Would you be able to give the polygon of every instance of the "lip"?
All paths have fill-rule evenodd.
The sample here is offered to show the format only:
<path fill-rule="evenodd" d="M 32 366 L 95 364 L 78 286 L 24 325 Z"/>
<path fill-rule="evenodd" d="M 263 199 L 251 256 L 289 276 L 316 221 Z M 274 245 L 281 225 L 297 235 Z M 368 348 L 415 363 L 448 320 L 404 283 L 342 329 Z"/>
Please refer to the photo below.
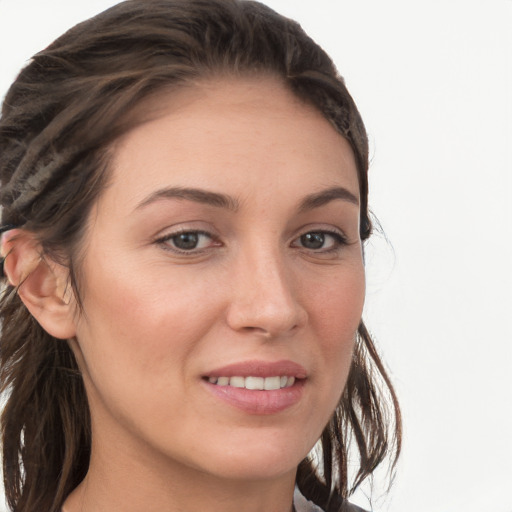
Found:
<path fill-rule="evenodd" d="M 250 360 L 229 365 L 209 371 L 204 377 L 219 377 L 223 376 L 228 377 L 240 376 L 244 377 L 251 376 L 260 377 L 283 376 L 292 376 L 298 379 L 305 379 L 307 376 L 307 372 L 304 367 L 299 364 L 289 360 L 283 360 L 271 362 L 256 360 Z"/>
<path fill-rule="evenodd" d="M 307 373 L 304 367 L 294 362 L 286 360 L 271 362 L 252 360 L 228 365 L 211 371 L 202 377 L 202 383 L 211 394 L 231 406 L 248 414 L 255 415 L 270 415 L 279 413 L 293 406 L 301 400 L 307 379 Z M 229 386 L 221 386 L 208 382 L 207 377 L 220 377 L 222 376 L 229 377 L 240 376 L 244 377 L 251 376 L 259 377 L 282 376 L 292 376 L 297 379 L 292 386 L 275 390 L 251 390 Z"/>

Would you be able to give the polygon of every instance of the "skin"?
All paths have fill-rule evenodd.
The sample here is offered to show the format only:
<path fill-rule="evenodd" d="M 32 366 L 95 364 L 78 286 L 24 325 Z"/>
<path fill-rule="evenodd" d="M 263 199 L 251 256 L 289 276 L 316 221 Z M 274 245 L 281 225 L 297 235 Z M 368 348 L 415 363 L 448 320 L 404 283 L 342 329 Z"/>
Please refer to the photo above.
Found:
<path fill-rule="evenodd" d="M 160 115 L 132 130 L 113 147 L 112 179 L 96 205 L 89 220 L 80 272 L 84 314 L 68 316 L 68 336 L 83 374 L 91 410 L 93 433 L 92 459 L 88 476 L 65 502 L 64 512 L 141 511 L 290 512 L 297 465 L 314 445 L 335 409 L 348 375 L 356 330 L 361 318 L 364 299 L 364 272 L 359 231 L 358 182 L 354 156 L 348 143 L 317 110 L 298 99 L 276 79 L 255 77 L 208 81 L 158 99 Z M 308 371 L 300 401 L 276 414 L 250 414 L 221 400 L 207 390 L 203 377 L 217 367 L 254 359 L 265 361 L 292 360 Z M 182 198 L 154 198 L 154 193 L 166 187 L 191 187 L 226 195 L 238 205 L 236 210 Z M 299 208 L 307 196 L 341 186 L 355 197 L 355 203 L 346 197 L 332 198 L 315 207 Z M 212 233 L 200 236 L 198 249 L 176 253 L 177 231 Z M 321 248 L 309 247 L 303 234 L 324 233 Z"/>

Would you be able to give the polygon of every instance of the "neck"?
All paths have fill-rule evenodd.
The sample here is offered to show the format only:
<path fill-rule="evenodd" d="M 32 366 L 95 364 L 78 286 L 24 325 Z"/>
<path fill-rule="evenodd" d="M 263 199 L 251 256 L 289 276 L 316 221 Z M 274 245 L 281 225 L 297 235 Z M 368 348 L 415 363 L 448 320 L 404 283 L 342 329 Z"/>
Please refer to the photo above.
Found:
<path fill-rule="evenodd" d="M 100 447 L 93 443 L 91 461 L 88 473 L 84 480 L 67 499 L 62 512 L 109 512 L 113 510 L 123 510 L 123 512 L 138 512 L 142 509 L 146 512 L 177 512 L 185 510 L 189 512 L 202 512 L 206 509 L 210 512 L 260 512 L 265 509 L 274 512 L 292 512 L 293 493 L 295 482 L 295 471 L 274 478 L 254 480 L 218 477 L 165 459 L 159 454 L 138 450 L 132 452 L 129 448 L 109 450 L 104 446 Z"/>

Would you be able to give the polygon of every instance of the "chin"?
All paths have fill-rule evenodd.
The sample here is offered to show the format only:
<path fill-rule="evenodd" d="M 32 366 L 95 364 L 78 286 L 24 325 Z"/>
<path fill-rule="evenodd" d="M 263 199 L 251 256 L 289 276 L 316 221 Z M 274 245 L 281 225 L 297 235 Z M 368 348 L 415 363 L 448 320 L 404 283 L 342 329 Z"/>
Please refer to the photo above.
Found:
<path fill-rule="evenodd" d="M 219 477 L 226 480 L 245 481 L 254 481 L 275 480 L 291 474 L 295 475 L 297 467 L 302 459 L 287 460 L 271 458 L 264 460 L 257 460 L 240 457 L 235 457 L 219 470 L 219 466 L 215 468 L 215 474 Z"/>
<path fill-rule="evenodd" d="M 298 465 L 307 455 L 315 442 L 311 442 L 311 447 L 305 446 L 299 435 L 296 443 L 289 439 L 283 439 L 284 436 L 262 436 L 261 432 L 254 434 L 252 441 L 246 439 L 238 445 L 230 442 L 221 453 L 213 453 L 205 454 L 203 460 L 210 466 L 209 471 L 216 473 L 219 477 L 236 480 L 258 480 L 275 479 L 295 472 Z M 259 439 L 253 438 L 259 435 Z"/>

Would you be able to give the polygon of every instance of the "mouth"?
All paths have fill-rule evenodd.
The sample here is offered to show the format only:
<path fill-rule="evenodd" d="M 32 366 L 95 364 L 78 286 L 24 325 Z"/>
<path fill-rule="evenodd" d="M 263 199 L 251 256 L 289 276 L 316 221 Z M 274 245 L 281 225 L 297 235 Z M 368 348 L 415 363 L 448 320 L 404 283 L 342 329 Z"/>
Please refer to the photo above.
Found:
<path fill-rule="evenodd" d="M 212 377 L 204 377 L 211 384 L 219 386 L 228 386 L 236 388 L 244 388 L 248 390 L 262 390 L 269 391 L 282 389 L 292 387 L 295 383 L 297 377 L 284 375 L 282 376 L 271 376 L 267 377 L 251 376 L 234 376 L 230 377 L 226 376 Z"/>
<path fill-rule="evenodd" d="M 295 405 L 302 399 L 307 379 L 307 371 L 300 365 L 290 361 L 267 362 L 263 361 L 247 361 L 230 365 L 212 371 L 201 377 L 207 389 L 215 396 L 230 405 L 248 414 L 265 415 L 277 414 Z"/>

